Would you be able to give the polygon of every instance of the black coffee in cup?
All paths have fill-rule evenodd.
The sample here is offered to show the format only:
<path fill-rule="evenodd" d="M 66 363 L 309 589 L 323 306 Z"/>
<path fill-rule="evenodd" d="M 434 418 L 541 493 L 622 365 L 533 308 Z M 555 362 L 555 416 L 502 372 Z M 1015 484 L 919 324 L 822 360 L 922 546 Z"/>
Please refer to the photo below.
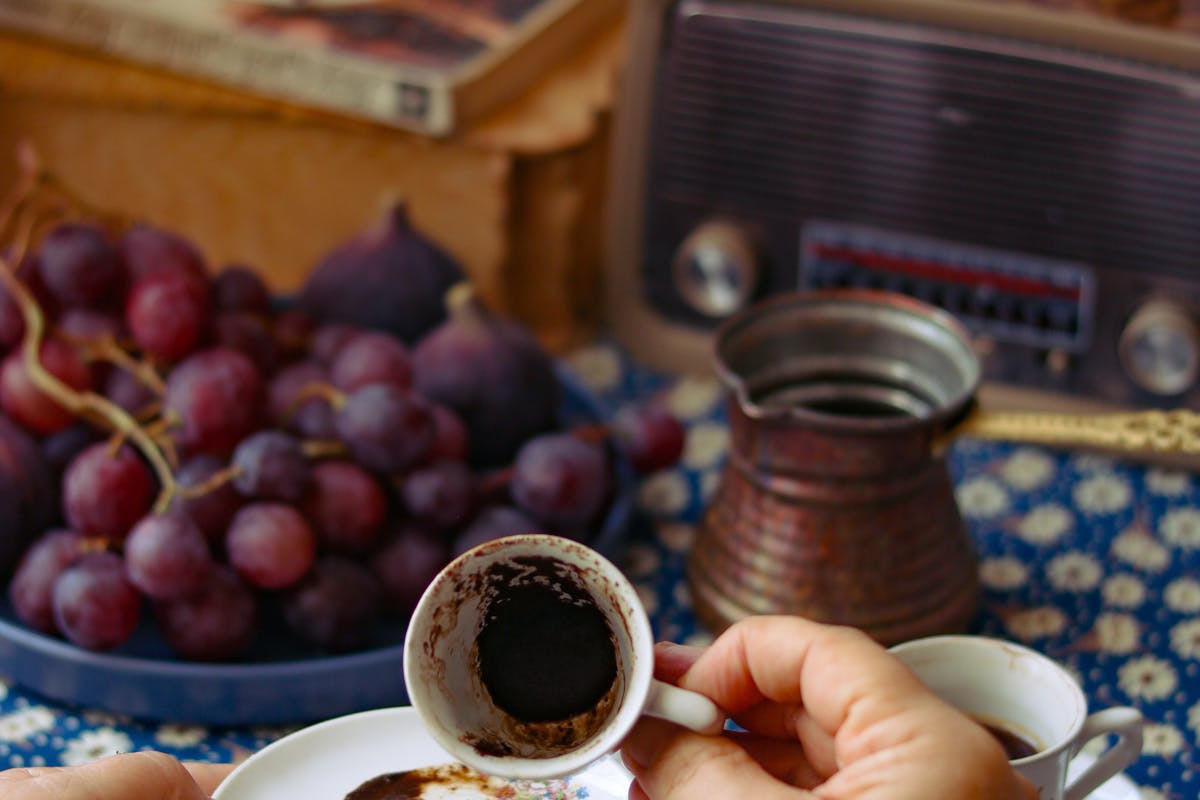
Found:
<path fill-rule="evenodd" d="M 1013 731 L 1003 724 L 993 720 L 987 720 L 974 716 L 975 721 L 984 727 L 1001 745 L 1010 761 L 1030 756 L 1039 752 L 1040 748 L 1027 738 Z"/>
<path fill-rule="evenodd" d="M 480 679 L 496 705 L 520 722 L 537 723 L 563 720 L 591 710 L 610 692 L 617 675 L 615 635 L 593 597 L 565 565 L 550 558 L 527 557 L 496 567 L 484 608 L 484 620 L 476 641 Z"/>

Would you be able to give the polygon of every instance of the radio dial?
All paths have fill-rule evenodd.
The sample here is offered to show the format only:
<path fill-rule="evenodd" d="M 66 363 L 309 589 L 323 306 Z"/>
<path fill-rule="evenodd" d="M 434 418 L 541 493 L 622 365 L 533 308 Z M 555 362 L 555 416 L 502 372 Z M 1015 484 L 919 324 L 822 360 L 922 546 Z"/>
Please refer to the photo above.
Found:
<path fill-rule="evenodd" d="M 717 219 L 702 223 L 687 236 L 678 248 L 673 263 L 673 278 L 676 290 L 689 307 L 706 316 L 716 318 L 726 317 L 747 306 L 760 280 L 760 268 L 758 255 L 748 233 L 741 225 L 726 219 Z"/>
<path fill-rule="evenodd" d="M 1200 374 L 1200 330 L 1190 316 L 1172 301 L 1153 300 L 1140 307 L 1129 320 L 1121 334 L 1118 346 L 1119 357 L 1126 373 L 1138 386 L 1151 393 L 1166 396 L 1180 394 L 1192 387 Z"/>

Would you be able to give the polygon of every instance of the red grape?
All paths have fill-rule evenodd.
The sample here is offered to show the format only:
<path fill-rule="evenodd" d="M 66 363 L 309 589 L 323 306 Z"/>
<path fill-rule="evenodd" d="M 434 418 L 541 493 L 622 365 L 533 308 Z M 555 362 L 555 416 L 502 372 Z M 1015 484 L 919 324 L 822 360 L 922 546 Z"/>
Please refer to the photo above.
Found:
<path fill-rule="evenodd" d="M 370 469 L 386 473 L 400 472 L 422 461 L 432 444 L 435 431 L 430 407 L 420 396 L 386 384 L 374 384 L 359 389 L 348 395 L 344 404 L 335 414 L 335 424 L 338 434 L 356 461 Z"/>
<path fill-rule="evenodd" d="M 624 407 L 614 417 L 612 428 L 616 446 L 639 473 L 646 474 L 672 466 L 680 459 L 685 443 L 686 433 L 683 424 L 665 408 L 657 403 L 643 403 Z"/>
<path fill-rule="evenodd" d="M 72 528 L 86 535 L 119 540 L 148 512 L 154 499 L 156 487 L 152 473 L 130 446 L 122 445 L 114 453 L 109 443 L 101 442 L 90 446 L 78 454 L 70 463 L 63 478 L 63 505 L 66 518 Z"/>
<path fill-rule="evenodd" d="M 119 254 L 100 227 L 86 222 L 67 222 L 56 225 L 43 239 L 38 253 L 40 275 L 46 287 L 63 307 L 102 307 L 114 298 L 123 281 L 123 270 Z"/>
<path fill-rule="evenodd" d="M 269 290 L 258 273 L 248 267 L 240 265 L 230 265 L 221 271 L 213 280 L 211 285 L 213 304 L 217 310 L 225 312 L 247 312 L 257 314 L 266 314 L 271 308 L 271 298 Z"/>
<path fill-rule="evenodd" d="M 366 331 L 354 325 L 335 323 L 325 323 L 316 328 L 311 339 L 311 355 L 319 363 L 325 365 L 331 365 L 341 348 L 351 340 Z"/>
<path fill-rule="evenodd" d="M 60 574 L 54 585 L 53 594 L 54 615 L 57 628 L 70 641 L 89 650 L 110 650 L 126 642 L 132 635 L 140 620 L 142 597 L 127 578 L 122 559 L 113 552 L 95 551 L 84 555 Z"/>
<path fill-rule="evenodd" d="M 242 352 L 254 362 L 264 376 L 272 374 L 276 370 L 279 360 L 279 352 L 277 343 L 264 319 L 256 315 L 243 312 L 221 312 L 212 321 L 212 336 L 213 344 Z"/>
<path fill-rule="evenodd" d="M 116 368 L 109 371 L 104 386 L 104 396 L 111 401 L 133 415 L 144 411 L 157 400 L 156 393 L 140 379 L 130 372 L 120 368 Z"/>
<path fill-rule="evenodd" d="M 207 280 L 207 269 L 204 258 L 196 247 L 176 233 L 148 225 L 138 225 L 126 231 L 117 245 L 131 281 L 135 281 L 148 274 L 160 271 L 175 271 L 189 273 L 199 278 Z"/>
<path fill-rule="evenodd" d="M 455 461 L 440 461 L 411 471 L 400 483 L 400 492 L 405 505 L 412 517 L 441 531 L 453 530 L 466 523 L 474 512 L 478 494 L 475 476 L 464 463 Z"/>
<path fill-rule="evenodd" d="M 270 383 L 268 395 L 268 404 L 271 420 L 274 425 L 291 430 L 307 438 L 318 439 L 336 439 L 336 431 L 333 424 L 334 412 L 325 397 L 315 396 L 296 402 L 302 391 L 310 385 L 327 383 L 327 378 L 324 368 L 312 361 L 301 361 L 285 367 L 276 374 Z"/>
<path fill-rule="evenodd" d="M 331 460 L 318 463 L 312 469 L 312 484 L 303 504 L 303 511 L 312 524 L 320 545 L 333 551 L 353 553 L 365 552 L 375 543 L 379 536 L 388 513 L 387 498 L 377 479 L 361 467 L 348 461 Z"/>
<path fill-rule="evenodd" d="M 469 439 L 466 425 L 458 415 L 446 406 L 434 404 L 431 408 L 435 430 L 434 439 L 426 458 L 430 462 L 441 460 L 450 460 L 467 461 L 469 454 Z"/>
<path fill-rule="evenodd" d="M 327 649 L 338 651 L 357 649 L 368 643 L 380 605 L 380 592 L 377 580 L 368 569 L 354 561 L 336 556 L 324 556 L 316 564 L 311 574 L 282 598 L 284 617 L 291 629 L 301 637 Z"/>
<path fill-rule="evenodd" d="M 527 441 L 518 452 L 511 484 L 511 493 L 518 506 L 544 524 L 555 528 L 574 529 L 587 524 L 596 517 L 607 495 L 608 468 L 606 456 L 601 446 L 583 440 L 565 432 L 540 434 Z"/>
<path fill-rule="evenodd" d="M 259 427 L 266 393 L 262 378 L 255 364 L 243 354 L 227 348 L 212 348 L 191 355 L 172 370 L 167 379 L 164 411 L 175 423 L 174 431 L 178 442 L 188 452 L 228 453 L 243 438 Z"/>
<path fill-rule="evenodd" d="M 207 585 L 214 565 L 204 535 L 191 519 L 180 513 L 148 515 L 133 527 L 123 544 L 127 574 L 131 583 L 150 598 L 163 600 L 180 599 L 199 594 Z"/>
<path fill-rule="evenodd" d="M 176 496 L 174 502 L 176 507 L 196 524 L 209 542 L 215 544 L 222 543 L 229 524 L 244 502 L 244 498 L 235 490 L 231 483 L 225 482 L 216 488 L 196 496 Z M 201 454 L 190 458 L 181 465 L 175 476 L 178 485 L 185 489 L 202 484 L 224 468 L 224 463 L 215 456 Z"/>
<path fill-rule="evenodd" d="M 209 311 L 208 286 L 191 272 L 163 270 L 146 274 L 137 279 L 127 297 L 125 312 L 126 323 L 137 346 L 148 355 L 163 362 L 173 362 L 191 353 L 201 341 Z"/>
<path fill-rule="evenodd" d="M 54 617 L 53 596 L 55 581 L 64 570 L 80 558 L 85 551 L 85 537 L 74 531 L 61 529 L 47 532 L 30 546 L 19 563 L 9 586 L 9 596 L 17 618 L 34 629 L 50 634 L 58 633 Z"/>
<path fill-rule="evenodd" d="M 0 367 L 0 407 L 25 428 L 36 434 L 49 434 L 67 427 L 76 422 L 73 413 L 50 398 L 34 385 L 26 366 L 23 349 L 18 349 L 9 354 Z M 92 389 L 92 373 L 75 348 L 60 340 L 48 339 L 42 343 L 39 359 L 45 369 L 73 390 L 81 392 Z"/>
<path fill-rule="evenodd" d="M 0 348 L 7 350 L 16 347 L 21 341 L 24 335 L 25 327 L 24 317 L 18 305 L 4 284 L 0 283 Z"/>
<path fill-rule="evenodd" d="M 397 339 L 388 334 L 377 332 L 365 332 L 350 339 L 338 349 L 330 367 L 331 376 L 335 386 L 346 393 L 368 385 L 381 383 L 392 385 L 399 389 L 408 389 L 413 381 L 411 360 L 407 348 Z"/>
<path fill-rule="evenodd" d="M 510 506 L 498 505 L 482 509 L 465 529 L 454 539 L 452 551 L 455 556 L 459 555 L 476 546 L 500 537 L 511 535 L 539 532 L 543 529 L 522 511 Z"/>
<path fill-rule="evenodd" d="M 255 586 L 270 589 L 279 589 L 296 583 L 309 571 L 314 561 L 316 550 L 316 540 L 311 528 L 300 513 L 290 506 L 274 503 L 254 503 L 241 508 L 230 523 L 225 542 L 228 561 L 243 579 Z"/>
<path fill-rule="evenodd" d="M 232 659 L 243 653 L 253 643 L 258 623 L 257 601 L 252 591 L 227 567 L 218 564 L 212 571 L 209 583 L 199 594 L 185 599 L 156 602 L 153 608 L 158 629 L 174 652 L 185 658 L 204 661 L 216 661 Z"/>
<path fill-rule="evenodd" d="M 402 525 L 370 559 L 369 565 L 379 581 L 383 593 L 385 610 L 402 617 L 411 614 L 423 592 L 433 579 L 451 560 L 451 553 L 443 538 L 414 525 Z"/>
<path fill-rule="evenodd" d="M 276 430 L 266 430 L 254 434 L 241 441 L 234 450 L 232 463 L 237 472 L 233 480 L 234 487 L 243 495 L 265 500 L 275 500 L 292 503 L 297 502 L 306 494 L 311 478 L 310 466 L 297 440 L 289 434 Z"/>

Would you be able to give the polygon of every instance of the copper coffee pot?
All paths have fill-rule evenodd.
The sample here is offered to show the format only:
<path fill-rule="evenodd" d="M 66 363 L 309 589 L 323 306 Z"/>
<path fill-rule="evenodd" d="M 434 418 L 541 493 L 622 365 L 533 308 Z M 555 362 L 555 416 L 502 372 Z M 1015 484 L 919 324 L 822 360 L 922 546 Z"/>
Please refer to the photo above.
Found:
<path fill-rule="evenodd" d="M 967 628 L 976 611 L 979 593 L 976 556 L 956 502 L 944 455 L 946 443 L 961 433 L 1064 444 L 1200 453 L 1200 417 L 1184 411 L 1095 416 L 980 412 L 975 403 L 982 370 L 963 326 L 945 311 L 900 294 L 865 290 L 828 290 L 777 295 L 725 322 L 715 339 L 716 370 L 728 393 L 730 455 L 717 489 L 703 515 L 687 570 L 698 619 L 714 632 L 752 614 L 785 613 L 859 627 L 884 644 Z"/>

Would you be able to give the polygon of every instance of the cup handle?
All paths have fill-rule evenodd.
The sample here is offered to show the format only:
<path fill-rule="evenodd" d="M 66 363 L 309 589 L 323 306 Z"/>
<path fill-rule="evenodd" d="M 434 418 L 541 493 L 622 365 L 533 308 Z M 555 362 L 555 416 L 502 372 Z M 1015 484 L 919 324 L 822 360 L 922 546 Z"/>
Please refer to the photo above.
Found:
<path fill-rule="evenodd" d="M 651 681 L 644 712 L 645 714 L 671 722 L 705 735 L 716 735 L 724 729 L 726 716 L 716 704 L 703 695 L 655 679 Z"/>
<path fill-rule="evenodd" d="M 1143 717 L 1137 709 L 1129 707 L 1115 707 L 1095 712 L 1087 717 L 1075 742 L 1074 749 L 1075 754 L 1087 743 L 1098 736 L 1112 733 L 1118 737 L 1117 742 L 1098 757 L 1096 761 L 1067 786 L 1063 795 L 1064 800 L 1082 800 L 1105 782 L 1138 759 L 1141 753 L 1143 744 Z"/>

